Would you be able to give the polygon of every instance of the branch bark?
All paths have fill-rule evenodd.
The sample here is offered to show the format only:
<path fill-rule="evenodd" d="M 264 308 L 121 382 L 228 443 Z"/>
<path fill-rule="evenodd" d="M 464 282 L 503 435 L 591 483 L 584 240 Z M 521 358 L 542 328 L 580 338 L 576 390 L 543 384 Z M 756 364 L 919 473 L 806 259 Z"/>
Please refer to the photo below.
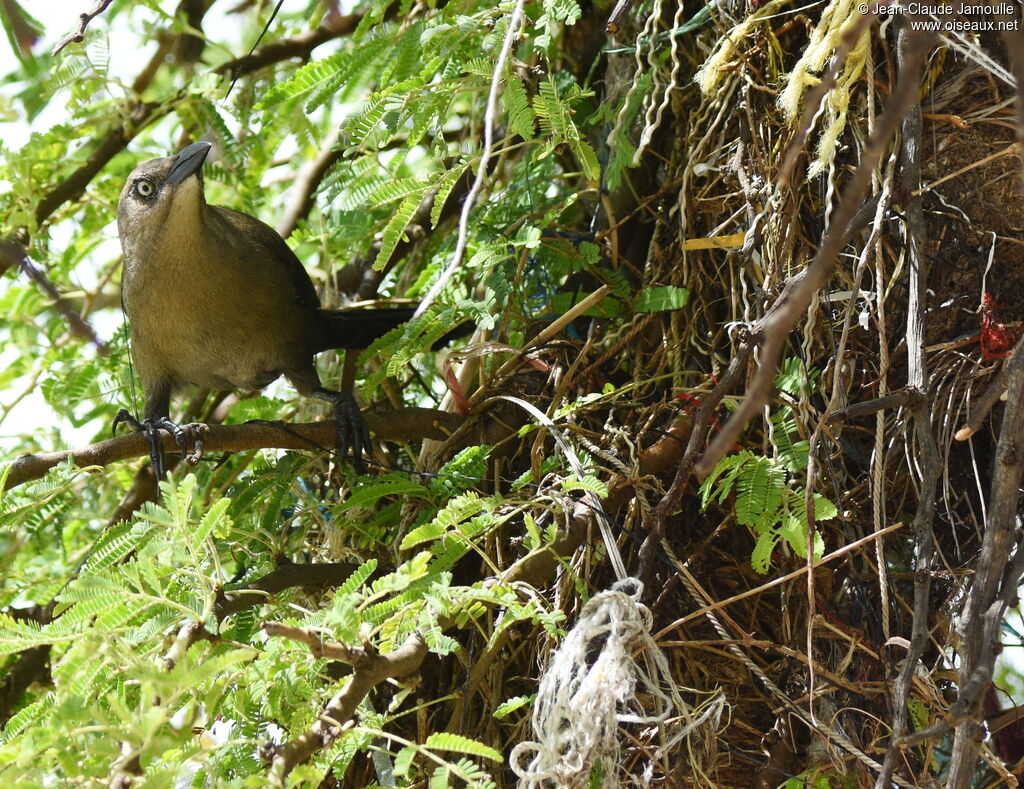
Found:
<path fill-rule="evenodd" d="M 419 630 L 413 632 L 399 648 L 384 655 L 365 648 L 352 648 L 329 642 L 325 644 L 319 634 L 276 623 L 265 623 L 264 628 L 268 635 L 293 638 L 307 644 L 313 653 L 345 662 L 352 666 L 353 673 L 342 691 L 334 696 L 309 730 L 284 744 L 266 746 L 263 755 L 272 759 L 270 777 L 274 786 L 283 786 L 285 777 L 297 766 L 305 762 L 317 752 L 331 745 L 343 731 L 343 726 L 353 715 L 358 705 L 374 686 L 386 679 L 406 677 L 418 670 L 428 652 L 424 637 Z"/>
<path fill-rule="evenodd" d="M 965 789 L 970 786 L 977 760 L 983 730 L 979 722 L 983 699 L 1000 646 L 999 627 L 1024 575 L 1024 540 L 1013 541 L 1020 504 L 1020 488 L 1024 472 L 1024 341 L 1022 337 L 1005 367 L 1006 403 L 997 441 L 988 512 L 976 573 L 961 614 L 959 630 L 961 635 L 958 707 L 974 713 L 956 727 L 950 760 L 950 770 L 946 786 L 950 789 Z M 1006 33 L 1005 38 L 1017 84 L 1017 148 L 1024 153 L 1024 34 L 1019 27 L 1016 31 Z"/>
<path fill-rule="evenodd" d="M 814 293 L 828 282 L 834 263 L 854 228 L 858 212 L 862 211 L 872 175 L 887 145 L 902 121 L 906 108 L 916 100 L 919 89 L 921 68 L 931 33 L 913 33 L 908 48 L 909 56 L 885 110 L 879 120 L 854 176 L 843 191 L 828 231 L 823 238 L 817 254 L 805 270 L 787 282 L 779 298 L 765 316 L 752 327 L 752 334 L 763 338 L 759 364 L 740 407 L 725 424 L 695 467 L 694 472 L 702 480 L 734 444 L 745 427 L 761 410 L 770 397 L 774 377 L 789 333 L 806 310 Z"/>
<path fill-rule="evenodd" d="M 205 451 L 230 452 L 269 448 L 330 450 L 335 444 L 335 425 L 333 421 L 311 423 L 289 424 L 274 422 L 249 423 L 241 425 L 208 425 L 203 442 Z M 77 449 L 48 453 L 22 455 L 14 461 L 4 485 L 8 489 L 40 477 L 57 465 L 70 460 L 80 467 L 103 466 L 119 461 L 149 455 L 148 440 L 140 433 L 132 433 Z M 393 440 L 425 438 L 441 440 L 456 429 L 463 420 L 458 415 L 422 408 L 410 408 L 384 414 L 369 413 L 364 416 L 370 429 L 378 438 Z M 178 455 L 181 450 L 167 432 L 161 431 L 164 452 Z"/>
<path fill-rule="evenodd" d="M 928 642 L 931 580 L 930 568 L 934 547 L 932 528 L 942 464 L 931 420 L 930 381 L 925 350 L 925 320 L 930 262 L 925 255 L 926 229 L 921 195 L 916 193 L 920 183 L 921 107 L 916 95 L 902 123 L 899 174 L 901 190 L 906 197 L 906 244 L 909 273 L 909 300 L 907 314 L 908 377 L 906 391 L 919 394 L 910 410 L 914 427 L 914 439 L 920 460 L 921 478 L 916 512 L 913 523 L 914 539 L 914 601 L 910 646 L 893 690 L 893 717 L 890 742 L 874 787 L 878 789 L 888 786 L 900 751 L 897 744 L 908 728 L 907 703 L 920 658 Z M 907 22 L 899 28 L 897 43 L 897 60 L 901 81 L 912 74 L 916 82 L 919 72 L 917 62 L 924 53 L 923 43 L 919 38 L 915 43 Z"/>
<path fill-rule="evenodd" d="M 78 27 L 74 31 L 63 38 L 51 51 L 51 55 L 54 56 L 58 54 L 71 43 L 79 43 L 83 41 L 86 29 L 91 21 L 105 11 L 107 7 L 111 4 L 112 0 L 99 0 L 91 11 L 80 13 Z"/>

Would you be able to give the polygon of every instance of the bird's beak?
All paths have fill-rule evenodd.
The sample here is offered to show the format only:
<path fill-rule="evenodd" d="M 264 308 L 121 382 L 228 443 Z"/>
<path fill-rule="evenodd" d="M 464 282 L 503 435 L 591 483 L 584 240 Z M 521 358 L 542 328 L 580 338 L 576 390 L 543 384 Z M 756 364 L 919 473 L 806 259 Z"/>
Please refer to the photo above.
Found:
<path fill-rule="evenodd" d="M 207 156 L 212 148 L 212 143 L 205 141 L 201 141 L 189 145 L 177 155 L 171 170 L 166 179 L 167 183 L 174 185 L 178 184 L 194 174 L 198 173 L 201 169 Z"/>

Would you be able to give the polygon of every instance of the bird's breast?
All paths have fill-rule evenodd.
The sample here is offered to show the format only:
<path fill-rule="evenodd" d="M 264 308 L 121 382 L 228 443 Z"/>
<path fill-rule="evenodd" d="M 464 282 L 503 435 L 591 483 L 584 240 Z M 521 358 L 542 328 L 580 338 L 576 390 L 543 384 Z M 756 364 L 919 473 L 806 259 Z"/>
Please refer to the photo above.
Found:
<path fill-rule="evenodd" d="M 165 246 L 149 259 L 126 261 L 122 286 L 125 307 L 131 327 L 133 352 L 142 376 L 144 363 L 178 383 L 219 389 L 260 389 L 302 358 L 309 359 L 310 319 L 289 294 L 290 285 L 258 262 L 231 255 L 213 256 L 202 251 L 211 247 L 182 241 L 176 250 Z"/>

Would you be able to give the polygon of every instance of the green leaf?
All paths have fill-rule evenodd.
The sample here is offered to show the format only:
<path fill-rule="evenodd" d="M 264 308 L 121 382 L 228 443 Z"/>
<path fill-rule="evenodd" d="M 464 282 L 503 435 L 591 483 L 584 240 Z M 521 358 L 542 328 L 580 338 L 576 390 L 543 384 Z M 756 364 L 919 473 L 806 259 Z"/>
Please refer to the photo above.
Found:
<path fill-rule="evenodd" d="M 641 313 L 678 310 L 688 303 L 690 293 L 688 289 L 674 286 L 657 286 L 644 288 L 638 295 L 634 308 L 634 312 Z"/>
<path fill-rule="evenodd" d="M 257 104 L 256 109 L 264 113 L 285 101 L 309 94 L 306 105 L 306 113 L 321 105 L 343 85 L 349 82 L 372 62 L 382 51 L 380 40 L 368 36 L 359 45 L 336 53 L 322 60 L 309 63 L 296 71 L 286 80 L 272 86 Z"/>
<path fill-rule="evenodd" d="M 384 269 L 401 239 L 406 227 L 420 206 L 426 189 L 424 188 L 418 192 L 405 198 L 389 220 L 381 237 L 380 248 L 373 264 L 373 269 L 378 272 Z"/>
<path fill-rule="evenodd" d="M 528 142 L 535 136 L 535 117 L 525 89 L 521 80 L 514 72 L 508 70 L 504 86 L 503 101 L 507 115 L 508 128 L 513 134 L 517 134 Z"/>
<path fill-rule="evenodd" d="M 489 759 L 496 762 L 503 762 L 503 758 L 500 752 L 468 737 L 448 732 L 437 732 L 428 736 L 424 744 L 428 748 L 435 750 L 449 751 Z"/>

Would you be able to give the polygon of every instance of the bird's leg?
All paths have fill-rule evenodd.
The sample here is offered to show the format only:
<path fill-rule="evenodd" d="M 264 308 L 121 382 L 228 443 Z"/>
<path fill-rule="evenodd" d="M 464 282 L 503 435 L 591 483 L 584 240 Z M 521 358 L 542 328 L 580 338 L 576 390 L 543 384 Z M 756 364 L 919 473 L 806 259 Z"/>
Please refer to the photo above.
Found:
<path fill-rule="evenodd" d="M 140 421 L 125 409 L 121 409 L 115 417 L 112 427 L 112 432 L 116 431 L 117 426 L 121 423 L 127 423 L 133 430 L 145 434 L 150 446 L 150 459 L 158 479 L 162 479 L 166 472 L 161 445 L 160 430 L 167 430 L 181 449 L 184 459 L 193 466 L 202 458 L 203 438 L 207 429 L 206 425 L 198 423 L 179 425 L 165 416 L 147 418 Z M 192 451 L 188 450 L 191 443 Z"/>
<path fill-rule="evenodd" d="M 369 428 L 352 393 L 329 390 L 322 387 L 318 387 L 312 391 L 312 396 L 332 404 L 332 415 L 336 423 L 337 435 L 336 441 L 339 457 L 344 458 L 351 447 L 354 469 L 360 473 L 364 472 L 363 456 L 369 452 L 370 444 Z"/>

